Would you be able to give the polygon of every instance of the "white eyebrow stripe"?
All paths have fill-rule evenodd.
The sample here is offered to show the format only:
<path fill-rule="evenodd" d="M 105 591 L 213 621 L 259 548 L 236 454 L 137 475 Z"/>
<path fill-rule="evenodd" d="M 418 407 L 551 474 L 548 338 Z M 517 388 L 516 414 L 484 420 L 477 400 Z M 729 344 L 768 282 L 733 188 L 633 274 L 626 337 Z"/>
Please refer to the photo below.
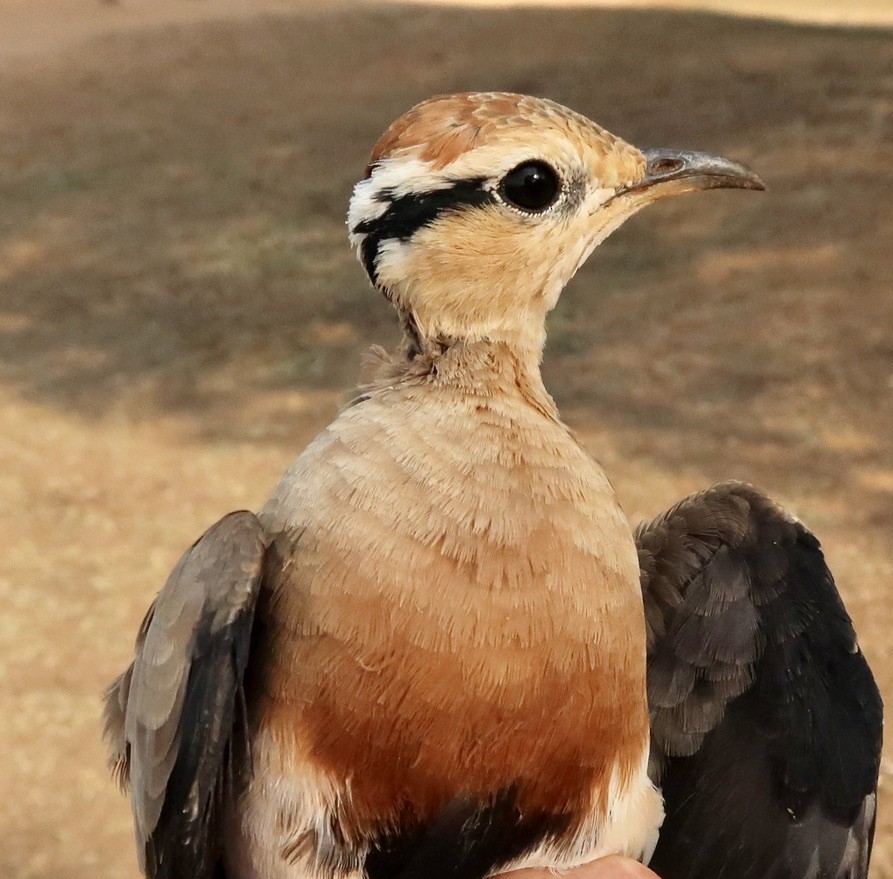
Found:
<path fill-rule="evenodd" d="M 350 231 L 352 241 L 355 236 L 353 230 L 380 217 L 388 210 L 389 200 L 381 197 L 382 193 L 380 188 L 369 178 L 358 183 L 355 187 L 349 206 L 347 224 Z"/>
<path fill-rule="evenodd" d="M 456 173 L 456 168 L 451 175 L 432 168 L 431 163 L 410 157 L 384 159 L 375 165 L 370 176 L 356 184 L 350 202 L 347 219 L 351 242 L 356 247 L 362 242 L 362 234 L 354 231 L 359 227 L 382 217 L 388 210 L 392 202 L 402 197 L 422 194 L 450 188 L 466 179 L 464 175 Z"/>
<path fill-rule="evenodd" d="M 450 177 L 432 170 L 430 164 L 413 158 L 386 159 L 377 164 L 369 177 L 355 185 L 348 212 L 347 224 L 351 232 L 362 224 L 377 219 L 387 211 L 392 200 L 403 196 L 446 188 L 454 182 Z"/>
<path fill-rule="evenodd" d="M 384 159 L 379 162 L 366 182 L 375 181 L 377 188 L 392 192 L 397 196 L 407 195 L 415 192 L 436 190 L 451 185 L 455 179 L 455 175 L 449 175 L 434 169 L 430 163 L 414 158 L 406 157 Z"/>

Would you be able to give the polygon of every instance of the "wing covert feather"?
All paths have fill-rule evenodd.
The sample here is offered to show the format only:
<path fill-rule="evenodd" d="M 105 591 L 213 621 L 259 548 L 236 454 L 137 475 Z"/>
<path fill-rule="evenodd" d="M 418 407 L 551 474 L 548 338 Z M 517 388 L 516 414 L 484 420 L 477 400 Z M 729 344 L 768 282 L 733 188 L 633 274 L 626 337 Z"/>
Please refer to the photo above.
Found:
<path fill-rule="evenodd" d="M 636 532 L 648 637 L 648 691 L 652 722 L 652 775 L 664 792 L 667 815 L 651 865 L 663 879 L 865 879 L 871 846 L 882 731 L 882 707 L 878 691 L 816 538 L 799 522 L 750 485 L 728 482 L 686 499 Z"/>
<path fill-rule="evenodd" d="M 151 607 L 138 633 L 134 662 L 111 686 L 106 695 L 106 735 L 116 776 L 130 789 L 140 866 L 150 878 L 195 877 L 212 876 L 217 855 L 212 836 L 242 682 L 247 664 L 254 610 L 261 583 L 266 540 L 255 514 L 240 510 L 221 519 L 183 555 Z"/>

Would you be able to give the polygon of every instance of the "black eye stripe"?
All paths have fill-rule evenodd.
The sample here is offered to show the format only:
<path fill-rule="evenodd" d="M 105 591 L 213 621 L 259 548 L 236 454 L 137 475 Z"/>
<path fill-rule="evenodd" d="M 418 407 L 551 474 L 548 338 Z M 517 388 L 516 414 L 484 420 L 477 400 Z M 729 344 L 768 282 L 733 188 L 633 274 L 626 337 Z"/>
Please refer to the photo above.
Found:
<path fill-rule="evenodd" d="M 366 234 L 361 247 L 363 264 L 374 284 L 377 280 L 376 261 L 381 243 L 389 238 L 407 242 L 418 229 L 432 224 L 440 216 L 448 211 L 463 207 L 483 205 L 493 203 L 495 198 L 492 192 L 484 188 L 485 178 L 458 181 L 448 187 L 423 193 L 414 193 L 394 198 L 392 194 L 384 191 L 377 197 L 382 201 L 390 201 L 387 210 L 378 217 L 358 223 L 352 230 L 354 234 Z"/>

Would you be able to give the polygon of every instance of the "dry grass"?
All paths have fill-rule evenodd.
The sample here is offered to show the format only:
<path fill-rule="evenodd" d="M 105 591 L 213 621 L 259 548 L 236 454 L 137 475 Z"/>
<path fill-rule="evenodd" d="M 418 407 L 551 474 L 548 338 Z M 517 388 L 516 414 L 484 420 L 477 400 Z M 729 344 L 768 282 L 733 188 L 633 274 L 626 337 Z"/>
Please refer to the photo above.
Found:
<path fill-rule="evenodd" d="M 368 289 L 346 245 L 342 213 L 375 136 L 395 115 L 428 94 L 463 88 L 505 88 L 547 95 L 582 110 L 638 144 L 706 147 L 752 162 L 771 184 L 768 195 L 712 194 L 657 206 L 610 239 L 574 282 L 553 317 L 546 375 L 564 412 L 608 469 L 635 520 L 693 490 L 728 476 L 754 480 L 791 506 L 821 536 L 884 692 L 892 692 L 893 583 L 893 317 L 890 196 L 893 185 L 893 43 L 888 32 L 824 30 L 699 13 L 388 8 L 292 12 L 228 24 L 190 24 L 97 38 L 76 52 L 22 58 L 0 70 L 0 600 L 0 740 L 4 754 L 0 785 L 0 875 L 5 879 L 100 879 L 134 875 L 127 806 L 106 778 L 99 743 L 98 692 L 125 662 L 140 615 L 182 548 L 223 511 L 259 504 L 288 461 L 335 411 L 343 390 L 356 381 L 362 349 L 394 338 L 390 312 Z M 874 879 L 893 879 L 893 816 L 884 786 Z"/>

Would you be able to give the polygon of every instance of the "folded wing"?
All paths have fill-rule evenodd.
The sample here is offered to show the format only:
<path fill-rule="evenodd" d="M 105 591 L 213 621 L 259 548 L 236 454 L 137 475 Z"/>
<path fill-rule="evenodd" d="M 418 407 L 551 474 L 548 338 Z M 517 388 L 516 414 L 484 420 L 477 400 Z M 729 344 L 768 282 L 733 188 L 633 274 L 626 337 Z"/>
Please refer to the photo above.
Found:
<path fill-rule="evenodd" d="M 220 855 L 218 829 L 223 795 L 232 766 L 232 748 L 240 737 L 236 719 L 243 718 L 242 683 L 248 657 L 254 611 L 262 576 L 265 541 L 261 527 L 254 514 L 242 511 L 223 518 L 184 554 L 150 609 L 139 631 L 134 662 L 108 689 L 105 708 L 106 734 L 116 775 L 130 788 L 140 866 L 150 879 L 204 879 L 215 875 Z"/>
<path fill-rule="evenodd" d="M 652 775 L 664 793 L 667 815 L 651 865 L 663 879 L 860 879 L 866 877 L 873 833 L 882 730 L 881 698 L 815 536 L 751 486 L 729 482 L 689 498 L 637 531 L 648 634 L 648 688 L 652 722 Z"/>

